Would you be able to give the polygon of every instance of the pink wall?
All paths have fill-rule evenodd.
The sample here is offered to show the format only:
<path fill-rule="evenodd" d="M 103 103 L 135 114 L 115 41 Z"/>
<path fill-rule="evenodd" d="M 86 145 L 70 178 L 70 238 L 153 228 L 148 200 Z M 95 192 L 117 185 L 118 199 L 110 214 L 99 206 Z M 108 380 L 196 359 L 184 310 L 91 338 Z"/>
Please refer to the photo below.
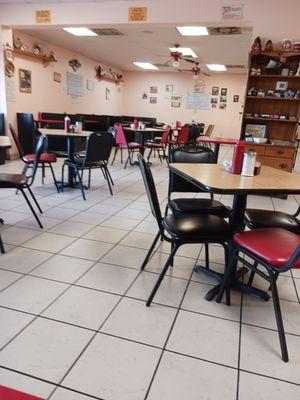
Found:
<path fill-rule="evenodd" d="M 136 72 L 127 72 L 124 85 L 123 106 L 123 113 L 129 115 L 137 115 L 155 117 L 160 121 L 172 124 L 177 120 L 188 123 L 194 120 L 208 124 L 215 124 L 215 134 L 228 137 L 238 137 L 240 132 L 242 104 L 244 97 L 246 81 L 246 74 L 216 74 L 209 77 L 204 76 L 203 80 L 205 84 L 205 92 L 210 94 L 213 85 L 222 88 L 227 88 L 227 110 L 216 109 L 202 110 L 194 111 L 185 107 L 186 95 L 188 91 L 193 91 L 195 82 L 192 78 L 192 74 L 186 73 Z M 171 95 L 179 95 L 183 96 L 182 102 L 180 108 L 171 108 Z M 165 91 L 165 84 L 172 84 L 174 93 L 169 93 Z M 158 94 L 149 94 L 150 86 L 158 86 Z M 149 96 L 157 97 L 157 104 L 149 104 Z M 240 102 L 233 102 L 233 95 L 239 95 Z M 147 100 L 142 100 L 142 95 L 145 91 L 148 96 Z"/>
<path fill-rule="evenodd" d="M 110 82 L 99 81 L 95 79 L 95 66 L 100 65 L 95 61 L 73 53 L 68 50 L 62 48 L 45 42 L 37 41 L 47 49 L 53 50 L 58 61 L 44 68 L 42 63 L 25 58 L 14 57 L 15 72 L 16 102 L 7 102 L 7 120 L 16 125 L 16 112 L 23 112 L 33 113 L 36 118 L 38 111 L 77 113 L 106 114 L 119 115 L 122 111 L 122 85 L 116 85 Z M 84 90 L 83 97 L 78 97 L 75 102 L 66 92 L 66 71 L 74 72 L 68 65 L 68 61 L 75 56 L 79 59 L 82 65 L 76 73 L 83 76 L 83 84 Z M 18 71 L 19 68 L 27 69 L 31 70 L 32 78 L 32 94 L 20 93 Z M 28 45 L 35 41 L 33 37 L 15 32 L 15 35 Z M 58 83 L 53 80 L 53 71 L 62 73 L 62 83 Z M 87 79 L 95 80 L 95 87 L 94 91 L 87 90 Z M 105 88 L 110 88 L 110 100 L 105 100 Z"/>

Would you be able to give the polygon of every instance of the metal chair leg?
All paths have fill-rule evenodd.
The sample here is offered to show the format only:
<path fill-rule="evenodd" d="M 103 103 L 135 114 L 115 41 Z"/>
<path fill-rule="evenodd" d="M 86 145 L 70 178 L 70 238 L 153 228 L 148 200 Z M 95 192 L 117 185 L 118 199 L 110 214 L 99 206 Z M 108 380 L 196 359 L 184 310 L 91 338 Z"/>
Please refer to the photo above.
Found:
<path fill-rule="evenodd" d="M 3 243 L 1 236 L 1 233 L 0 236 L 0 250 L 3 255 L 5 252 L 4 246 Z"/>
<path fill-rule="evenodd" d="M 175 246 L 174 247 L 166 262 L 164 267 L 160 274 L 158 279 L 148 299 L 146 303 L 146 305 L 148 308 L 151 304 L 156 293 L 159 288 L 164 277 L 170 265 L 170 263 L 174 256 L 179 246 L 177 243 L 173 245 Z"/>
<path fill-rule="evenodd" d="M 63 193 L 64 189 L 64 170 L 66 165 L 65 162 L 62 166 L 62 171 L 61 186 L 61 190 Z"/>
<path fill-rule="evenodd" d="M 44 163 L 41 164 L 42 168 L 42 184 L 44 184 L 45 172 L 45 167 Z"/>
<path fill-rule="evenodd" d="M 207 243 L 205 243 L 205 268 L 208 269 L 209 269 L 209 244 Z"/>
<path fill-rule="evenodd" d="M 276 281 L 275 277 L 272 271 L 269 271 L 270 281 L 271 285 L 271 289 L 273 298 L 273 302 L 275 314 L 277 325 L 280 343 L 282 358 L 284 362 L 288 362 L 289 360 L 288 353 L 285 336 L 280 305 L 277 288 Z"/>
<path fill-rule="evenodd" d="M 230 280 L 234 267 L 234 262 L 235 258 L 233 253 L 227 263 L 225 263 L 225 269 L 223 279 L 218 293 L 216 298 L 216 302 L 219 303 L 222 301 L 222 297 L 226 289 L 226 304 L 230 306 L 230 297 L 229 293 L 230 289 Z"/>
<path fill-rule="evenodd" d="M 150 157 L 152 153 L 152 149 L 153 151 L 152 147 L 150 150 L 147 158 L 147 162 L 149 162 Z"/>
<path fill-rule="evenodd" d="M 90 189 L 91 179 L 91 168 L 89 168 L 88 179 L 88 189 Z"/>
<path fill-rule="evenodd" d="M 105 167 L 100 167 L 101 170 L 107 182 L 109 189 L 111 195 L 113 195 L 113 194 L 110 181 L 106 171 Z"/>
<path fill-rule="evenodd" d="M 104 167 L 107 173 L 108 178 L 109 178 L 112 185 L 114 186 L 114 183 L 110 173 L 106 164 Z"/>
<path fill-rule="evenodd" d="M 112 162 L 111 163 L 112 166 L 115 160 L 116 156 L 116 155 L 119 149 L 118 147 L 115 147 L 115 150 Z"/>
<path fill-rule="evenodd" d="M 160 231 L 159 231 L 156 236 L 146 256 L 141 267 L 141 270 L 144 270 L 145 266 L 146 266 L 151 255 L 159 238 L 161 235 Z"/>
<path fill-rule="evenodd" d="M 80 176 L 80 173 L 78 169 L 76 168 L 75 170 L 78 177 L 79 184 L 82 195 L 84 200 L 86 200 L 85 192 L 84 189 L 82 181 L 82 176 Z"/>
<path fill-rule="evenodd" d="M 54 183 L 56 187 L 58 194 L 60 191 L 60 190 L 55 176 L 53 168 L 51 164 L 52 163 L 48 163 L 50 168 Z"/>
<path fill-rule="evenodd" d="M 40 213 L 44 213 L 43 212 L 38 202 L 31 189 L 28 185 L 27 188 L 29 192 L 37 207 Z"/>
<path fill-rule="evenodd" d="M 25 193 L 23 188 L 20 188 L 20 190 L 22 193 L 29 207 L 35 218 L 37 222 L 41 229 L 42 228 L 43 230 L 43 226 L 40 221 L 37 215 L 28 198 Z"/>

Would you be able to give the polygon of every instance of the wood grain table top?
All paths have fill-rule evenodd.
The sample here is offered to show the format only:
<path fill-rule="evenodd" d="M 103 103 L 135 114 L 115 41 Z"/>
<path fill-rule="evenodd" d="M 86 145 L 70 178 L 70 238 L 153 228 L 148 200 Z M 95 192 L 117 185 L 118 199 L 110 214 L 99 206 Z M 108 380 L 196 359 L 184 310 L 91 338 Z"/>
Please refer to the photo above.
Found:
<path fill-rule="evenodd" d="M 260 175 L 249 177 L 233 174 L 225 170 L 222 164 L 201 164 L 179 163 L 169 164 L 169 168 L 183 177 L 209 192 L 222 194 L 300 194 L 300 175 L 284 171 L 267 166 L 262 166 Z"/>
<path fill-rule="evenodd" d="M 222 144 L 232 144 L 232 145 L 236 144 L 239 140 L 239 139 L 230 138 L 222 137 L 215 137 L 201 136 L 196 139 L 197 142 L 204 142 Z"/>
<path fill-rule="evenodd" d="M 90 136 L 93 132 L 94 131 L 82 131 L 78 133 L 74 133 L 66 132 L 62 129 L 53 129 L 41 128 L 37 130 L 43 135 L 48 136 L 53 136 L 72 137 L 86 137 Z"/>

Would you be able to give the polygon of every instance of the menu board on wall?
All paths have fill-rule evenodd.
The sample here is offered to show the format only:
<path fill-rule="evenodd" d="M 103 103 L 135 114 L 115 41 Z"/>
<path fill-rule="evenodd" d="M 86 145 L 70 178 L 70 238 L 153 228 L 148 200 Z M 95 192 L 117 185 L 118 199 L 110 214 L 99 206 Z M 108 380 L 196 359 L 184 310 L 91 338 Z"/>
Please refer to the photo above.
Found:
<path fill-rule="evenodd" d="M 6 97 L 6 100 L 9 102 L 16 102 L 16 91 L 15 78 L 13 77 L 9 77 L 5 76 Z"/>
<path fill-rule="evenodd" d="M 83 77 L 80 75 L 75 74 L 70 72 L 67 72 L 67 94 L 73 96 L 83 96 Z"/>
<path fill-rule="evenodd" d="M 189 109 L 197 109 L 208 110 L 210 107 L 210 96 L 206 93 L 193 93 L 189 92 L 187 93 L 186 104 L 186 108 Z"/>

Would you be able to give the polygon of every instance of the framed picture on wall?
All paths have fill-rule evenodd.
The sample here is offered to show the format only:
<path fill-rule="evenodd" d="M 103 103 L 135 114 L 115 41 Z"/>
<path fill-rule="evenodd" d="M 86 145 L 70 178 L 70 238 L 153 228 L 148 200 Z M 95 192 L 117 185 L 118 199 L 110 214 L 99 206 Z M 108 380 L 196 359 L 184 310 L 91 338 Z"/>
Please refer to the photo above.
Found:
<path fill-rule="evenodd" d="M 32 85 L 31 72 L 30 70 L 20 69 L 19 70 L 19 89 L 21 93 L 31 93 L 32 91 Z"/>
<path fill-rule="evenodd" d="M 151 86 L 150 89 L 150 93 L 157 93 L 158 92 L 158 88 L 155 86 Z"/>
<path fill-rule="evenodd" d="M 246 124 L 245 131 L 245 135 L 254 137 L 255 138 L 266 138 L 267 136 L 267 125 L 265 124 Z"/>
<path fill-rule="evenodd" d="M 156 104 L 157 102 L 157 97 L 150 97 L 149 100 L 150 104 Z"/>
<path fill-rule="evenodd" d="M 165 87 L 165 91 L 168 92 L 173 92 L 173 85 L 170 84 L 166 84 Z"/>
<path fill-rule="evenodd" d="M 53 80 L 56 82 L 61 83 L 62 79 L 62 74 L 57 72 L 53 72 Z"/>
<path fill-rule="evenodd" d="M 172 101 L 171 103 L 171 107 L 176 108 L 180 108 L 181 103 L 179 102 L 181 101 Z"/>
<path fill-rule="evenodd" d="M 219 94 L 219 87 L 212 87 L 212 95 L 214 96 L 218 96 Z"/>
<path fill-rule="evenodd" d="M 233 102 L 239 102 L 239 95 L 234 95 L 233 98 Z"/>
<path fill-rule="evenodd" d="M 227 94 L 227 88 L 221 88 L 220 96 L 221 95 L 222 96 L 226 96 Z"/>

